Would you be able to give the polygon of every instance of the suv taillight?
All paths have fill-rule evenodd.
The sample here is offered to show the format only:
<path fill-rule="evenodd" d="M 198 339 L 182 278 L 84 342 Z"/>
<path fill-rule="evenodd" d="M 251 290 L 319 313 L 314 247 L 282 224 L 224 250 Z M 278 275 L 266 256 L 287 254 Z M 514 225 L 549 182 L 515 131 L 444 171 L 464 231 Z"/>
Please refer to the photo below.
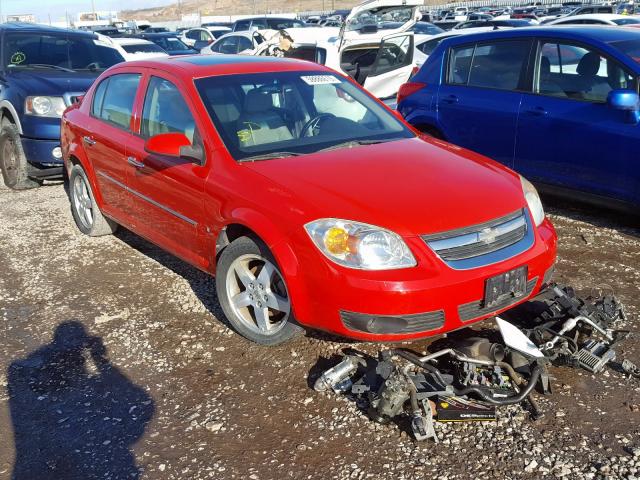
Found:
<path fill-rule="evenodd" d="M 403 100 L 409 96 L 420 90 L 426 86 L 426 83 L 416 82 L 408 82 L 402 85 L 401 85 L 398 91 L 397 95 L 397 99 L 396 103 L 399 104 Z"/>

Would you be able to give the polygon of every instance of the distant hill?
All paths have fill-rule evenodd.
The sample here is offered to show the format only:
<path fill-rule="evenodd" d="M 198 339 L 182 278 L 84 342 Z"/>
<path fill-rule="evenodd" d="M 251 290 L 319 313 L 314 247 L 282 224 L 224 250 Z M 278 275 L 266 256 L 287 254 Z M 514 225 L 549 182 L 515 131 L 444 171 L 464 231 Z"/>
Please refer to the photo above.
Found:
<path fill-rule="evenodd" d="M 363 0 L 176 0 L 176 3 L 164 6 L 135 10 L 125 10 L 119 13 L 123 20 L 130 20 L 167 21 L 180 20 L 183 14 L 198 13 L 203 16 L 225 15 L 248 15 L 268 13 L 281 13 L 319 11 L 326 11 L 340 9 L 350 9 Z M 442 0 L 425 0 L 425 4 L 431 4 L 442 3 Z"/>
<path fill-rule="evenodd" d="M 169 5 L 153 8 L 148 8 L 137 10 L 125 10 L 120 13 L 120 17 L 125 20 L 133 20 L 164 21 L 179 20 L 183 14 L 199 13 L 203 16 L 216 15 L 240 15 L 270 13 L 319 11 L 341 9 L 350 9 L 361 1 L 358 0 L 184 0 Z"/>

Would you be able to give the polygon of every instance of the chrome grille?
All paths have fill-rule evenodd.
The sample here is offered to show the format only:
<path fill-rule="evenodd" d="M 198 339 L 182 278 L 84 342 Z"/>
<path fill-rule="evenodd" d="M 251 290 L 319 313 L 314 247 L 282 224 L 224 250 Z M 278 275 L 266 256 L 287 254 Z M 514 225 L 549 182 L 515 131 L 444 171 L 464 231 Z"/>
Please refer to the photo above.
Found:
<path fill-rule="evenodd" d="M 504 249 L 521 241 L 527 236 L 529 225 L 524 208 L 506 216 L 487 222 L 469 227 L 436 234 L 422 236 L 423 239 L 434 252 L 447 263 L 465 260 L 489 254 Z"/>

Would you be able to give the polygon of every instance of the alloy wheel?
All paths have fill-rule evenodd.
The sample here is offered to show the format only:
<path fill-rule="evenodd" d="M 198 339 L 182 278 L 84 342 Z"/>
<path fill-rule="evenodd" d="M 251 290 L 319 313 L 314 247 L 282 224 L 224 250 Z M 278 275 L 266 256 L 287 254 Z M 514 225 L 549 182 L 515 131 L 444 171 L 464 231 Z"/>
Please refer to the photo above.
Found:
<path fill-rule="evenodd" d="M 253 254 L 246 254 L 235 259 L 228 270 L 226 281 L 226 292 L 233 313 L 239 321 L 255 333 L 268 336 L 273 335 L 282 329 L 286 324 L 291 312 L 291 304 L 283 277 L 274 264 L 262 256 Z"/>
<path fill-rule="evenodd" d="M 92 228 L 94 220 L 93 209 L 93 204 L 86 181 L 81 175 L 77 175 L 74 179 L 73 186 L 73 195 L 74 207 L 79 219 L 83 226 L 89 230 Z"/>

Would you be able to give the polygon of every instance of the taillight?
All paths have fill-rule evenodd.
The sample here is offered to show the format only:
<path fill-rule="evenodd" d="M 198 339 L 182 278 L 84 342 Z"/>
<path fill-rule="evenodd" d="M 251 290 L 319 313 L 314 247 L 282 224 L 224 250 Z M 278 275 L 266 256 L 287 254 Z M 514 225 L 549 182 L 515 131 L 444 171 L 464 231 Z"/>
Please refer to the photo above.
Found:
<path fill-rule="evenodd" d="M 420 69 L 420 67 L 416 66 L 414 66 L 409 77 L 409 79 L 413 78 L 419 71 Z"/>
<path fill-rule="evenodd" d="M 398 105 L 401 101 L 425 87 L 426 85 L 425 83 L 417 82 L 407 82 L 400 86 L 397 95 L 397 99 L 396 101 Z"/>

